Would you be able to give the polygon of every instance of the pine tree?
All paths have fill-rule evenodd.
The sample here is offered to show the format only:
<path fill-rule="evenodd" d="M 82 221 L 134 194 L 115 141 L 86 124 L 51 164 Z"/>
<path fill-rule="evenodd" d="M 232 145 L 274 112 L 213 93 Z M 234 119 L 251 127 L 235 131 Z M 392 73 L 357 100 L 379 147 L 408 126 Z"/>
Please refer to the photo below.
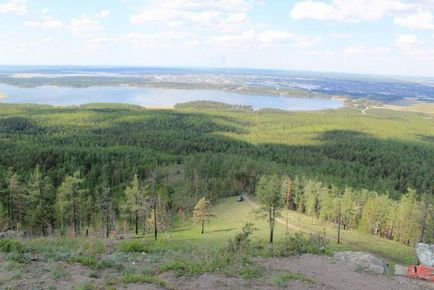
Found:
<path fill-rule="evenodd" d="M 135 219 L 135 232 L 137 236 L 138 234 L 139 222 L 139 197 L 141 196 L 141 192 L 140 183 L 137 175 L 134 175 L 134 177 L 132 181 L 129 186 L 126 187 L 125 192 L 125 200 L 121 207 L 124 213 L 129 216 L 134 213 Z"/>
<path fill-rule="evenodd" d="M 7 206 L 8 220 L 7 218 L 8 229 L 13 230 L 17 230 L 17 225 L 23 222 L 23 218 L 25 214 L 24 198 L 23 193 L 23 189 L 20 183 L 18 175 L 10 172 L 9 177 L 7 183 L 7 194 L 8 192 Z"/>
<path fill-rule="evenodd" d="M 201 224 L 201 234 L 204 234 L 204 228 L 206 220 L 210 217 L 214 215 L 211 214 L 211 204 L 209 200 L 208 201 L 205 197 L 201 197 L 195 206 L 193 212 L 193 216 L 195 220 Z"/>
<path fill-rule="evenodd" d="M 108 238 L 110 234 L 114 220 L 114 214 L 113 203 L 114 203 L 112 190 L 111 189 L 107 184 L 105 181 L 101 186 L 98 196 L 98 204 L 100 208 L 101 217 L 102 219 L 102 223 L 104 227 L 105 237 Z"/>
<path fill-rule="evenodd" d="M 27 187 L 29 207 L 28 223 L 32 229 L 32 233 L 39 232 L 43 235 L 47 235 L 49 226 L 54 227 L 54 220 L 55 222 L 54 212 L 55 194 L 53 186 L 49 177 L 43 177 L 38 165 L 31 175 Z"/>
<path fill-rule="evenodd" d="M 422 216 L 422 211 L 419 203 L 416 198 L 416 191 L 412 189 L 408 189 L 407 193 L 402 196 L 397 209 L 398 215 L 398 219 L 396 223 L 396 229 L 395 238 L 400 241 L 406 244 L 411 245 L 415 244 L 420 236 Z"/>
<path fill-rule="evenodd" d="M 80 172 L 76 171 L 72 176 L 66 176 L 64 180 L 57 190 L 57 206 L 59 214 L 61 232 L 64 233 L 65 229 L 65 222 L 69 224 L 68 220 L 72 219 L 73 226 L 75 235 L 79 234 L 80 230 L 80 224 L 79 220 L 81 215 L 79 213 L 84 203 L 88 199 L 83 195 L 87 192 L 82 188 L 84 181 L 84 179 L 80 177 Z"/>
<path fill-rule="evenodd" d="M 259 180 L 256 191 L 256 195 L 258 199 L 262 205 L 260 209 L 262 212 L 267 213 L 270 230 L 269 243 L 272 244 L 273 243 L 275 222 L 276 216 L 279 210 L 283 205 L 281 195 L 281 182 L 280 178 L 276 174 L 271 176 L 262 176 Z"/>
<path fill-rule="evenodd" d="M 285 227 L 286 225 L 286 230 L 285 234 L 288 235 L 289 211 L 291 209 L 293 209 L 293 205 L 294 203 L 292 193 L 292 182 L 290 177 L 285 175 L 282 179 L 282 196 L 286 211 L 286 221 Z"/>

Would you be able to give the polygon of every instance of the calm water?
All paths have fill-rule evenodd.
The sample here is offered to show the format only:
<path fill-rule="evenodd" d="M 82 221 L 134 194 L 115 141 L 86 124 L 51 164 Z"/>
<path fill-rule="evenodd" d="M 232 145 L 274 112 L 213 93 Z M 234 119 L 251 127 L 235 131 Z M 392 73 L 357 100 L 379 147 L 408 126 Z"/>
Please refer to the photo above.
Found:
<path fill-rule="evenodd" d="M 181 103 L 198 100 L 202 100 L 222 102 L 230 104 L 249 105 L 255 109 L 268 108 L 274 108 L 292 111 L 303 111 L 329 109 L 335 109 L 344 106 L 341 101 L 326 99 L 302 98 L 289 98 L 285 97 L 252 95 L 212 90 L 194 90 L 130 87 L 102 86 L 82 88 L 74 88 L 50 86 L 44 86 L 33 88 L 21 88 L 8 85 L 0 84 L 0 101 L 10 103 L 28 103 L 58 105 L 78 105 L 82 104 L 104 102 L 138 104 L 136 105 L 159 107 L 171 107 L 178 103 Z"/>

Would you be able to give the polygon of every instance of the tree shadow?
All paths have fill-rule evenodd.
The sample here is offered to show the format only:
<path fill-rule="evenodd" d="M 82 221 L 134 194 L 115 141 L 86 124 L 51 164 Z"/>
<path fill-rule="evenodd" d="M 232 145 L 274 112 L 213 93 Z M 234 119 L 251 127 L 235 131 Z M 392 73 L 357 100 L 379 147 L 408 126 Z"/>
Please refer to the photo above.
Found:
<path fill-rule="evenodd" d="M 253 126 L 246 121 L 226 116 L 215 115 L 182 111 L 130 109 L 124 107 L 118 110 L 112 107 L 108 109 L 82 108 L 52 108 L 56 113 L 92 110 L 97 115 L 90 118 L 88 126 L 50 126 L 36 125 L 31 115 L 39 113 L 34 108 L 30 117 L 23 118 L 12 114 L 0 122 L 0 128 L 7 128 L 12 138 L 20 138 L 20 142 L 0 142 L 2 153 L 0 168 L 13 167 L 22 173 L 38 164 L 44 171 L 50 173 L 55 183 L 61 181 L 65 173 L 79 169 L 93 181 L 103 174 L 110 176 L 110 180 L 120 191 L 134 172 L 145 174 L 156 158 L 164 162 L 173 162 L 182 163 L 187 156 L 200 161 L 196 165 L 196 173 L 210 179 L 217 176 L 241 176 L 240 178 L 251 178 L 246 170 L 258 174 L 270 172 L 304 176 L 340 186 L 351 186 L 356 189 L 365 189 L 389 193 L 396 198 L 409 187 L 415 188 L 420 192 L 433 192 L 434 168 L 434 148 L 425 143 L 390 139 L 381 139 L 368 134 L 349 130 L 331 130 L 318 134 L 316 139 L 320 143 L 300 145 L 286 145 L 269 143 L 252 144 L 230 136 L 246 134 Z M 424 141 L 433 142 L 434 136 L 419 136 Z M 42 111 L 46 114 L 51 110 L 44 107 Z M 232 166 L 232 171 L 228 172 L 226 166 Z M 102 121 L 109 124 L 101 126 Z"/>

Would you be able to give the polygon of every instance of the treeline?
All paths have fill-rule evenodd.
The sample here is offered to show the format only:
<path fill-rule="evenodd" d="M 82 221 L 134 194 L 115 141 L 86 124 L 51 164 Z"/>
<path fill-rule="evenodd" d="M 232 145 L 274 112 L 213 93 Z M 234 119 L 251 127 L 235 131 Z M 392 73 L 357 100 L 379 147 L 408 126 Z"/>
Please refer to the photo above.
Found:
<path fill-rule="evenodd" d="M 203 197 L 211 201 L 238 194 L 254 194 L 257 173 L 262 172 L 260 163 L 235 156 L 221 161 L 221 156 L 208 157 L 204 156 L 188 156 L 180 163 L 168 163 L 160 164 L 156 161 L 143 165 L 137 173 L 121 181 L 102 170 L 98 177 L 94 177 L 92 172 L 77 171 L 65 174 L 58 182 L 52 178 L 48 172 L 38 165 L 30 174 L 20 174 L 11 169 L 5 171 L 0 181 L 0 230 L 22 230 L 27 235 L 71 234 L 82 235 L 92 232 L 107 236 L 114 230 L 124 232 L 131 230 L 137 234 L 153 231 L 156 227 L 161 231 L 167 230 L 175 218 L 181 221 L 188 221 L 198 200 Z"/>
<path fill-rule="evenodd" d="M 135 231 L 138 235 L 139 223 L 144 235 L 147 230 L 147 225 L 164 230 L 170 225 L 170 205 L 169 190 L 164 183 L 158 181 L 157 171 L 150 172 L 148 179 L 142 181 L 135 175 L 131 182 L 125 187 L 121 196 L 117 196 L 110 186 L 106 178 L 102 176 L 94 192 L 85 186 L 85 180 L 79 171 L 71 175 L 66 175 L 60 185 L 55 187 L 51 179 L 42 173 L 38 165 L 27 180 L 9 170 L 5 181 L 6 187 L 2 188 L 0 204 L 0 228 L 6 230 L 23 231 L 27 236 L 59 234 L 88 235 L 89 231 L 103 235 L 107 237 L 114 231 L 126 232 L 135 226 Z"/>
<path fill-rule="evenodd" d="M 332 211 L 336 198 L 329 198 L 331 185 L 336 186 L 336 197 L 343 196 L 347 185 L 357 199 L 366 196 L 357 211 L 357 219 L 345 225 L 345 228 L 358 228 L 368 230 L 375 234 L 408 242 L 396 232 L 401 223 L 391 222 L 391 215 L 400 203 L 402 195 L 411 187 L 417 190 L 417 202 L 422 202 L 425 196 L 433 196 L 434 165 L 434 147 L 429 142 L 429 119 L 416 117 L 408 121 L 406 115 L 382 112 L 380 116 L 359 118 L 354 111 L 344 111 L 277 114 L 269 113 L 236 112 L 230 110 L 201 112 L 172 110 L 168 111 L 148 110 L 135 106 L 106 104 L 94 104 L 78 107 L 57 108 L 48 106 L 0 104 L 0 201 L 2 208 L 3 225 L 8 226 L 11 212 L 16 220 L 30 234 L 45 234 L 62 229 L 61 222 L 70 230 L 73 204 L 66 198 L 61 219 L 59 190 L 66 188 L 65 181 L 79 180 L 80 193 L 76 197 L 80 205 L 75 207 L 75 222 L 81 233 L 88 227 L 104 229 L 102 204 L 112 224 L 126 221 L 135 229 L 135 212 L 130 215 L 124 212 L 126 197 L 125 192 L 136 174 L 142 189 L 150 195 L 153 170 L 158 172 L 156 187 L 159 197 L 160 217 L 157 221 L 163 228 L 168 227 L 175 216 L 187 219 L 197 201 L 204 195 L 210 201 L 237 194 L 254 194 L 260 177 L 264 175 L 291 173 L 296 185 L 295 175 L 302 176 L 302 200 L 293 199 L 294 209 L 312 215 L 311 204 L 320 205 L 314 216 L 333 222 Z M 388 200 L 383 212 L 375 213 L 382 222 L 373 227 L 360 217 L 375 195 L 371 192 L 388 193 L 387 199 L 379 194 L 378 201 Z M 9 211 L 10 197 L 12 175 L 19 190 L 16 210 Z M 420 136 L 419 142 L 397 139 L 403 131 L 411 130 L 412 135 Z M 363 125 L 371 134 L 342 129 L 354 123 L 354 130 Z M 138 212 L 139 233 L 145 225 L 142 208 Z M 320 191 L 307 180 L 321 180 L 323 184 Z M 393 130 L 395 139 L 375 138 Z M 147 227 L 152 228 L 152 210 L 147 210 Z M 318 198 L 312 200 L 310 192 L 317 192 Z"/>
<path fill-rule="evenodd" d="M 195 206 L 202 197 L 213 200 L 226 196 L 241 194 L 256 194 L 265 205 L 273 220 L 281 209 L 296 211 L 320 220 L 340 224 L 344 230 L 356 229 L 369 234 L 396 240 L 409 245 L 421 241 L 434 243 L 434 209 L 432 196 L 425 194 L 417 195 L 415 190 L 410 189 L 398 200 L 391 199 L 385 194 L 364 190 L 358 191 L 349 187 L 339 188 L 307 178 L 283 176 L 277 174 L 269 176 L 254 171 L 254 163 L 243 164 L 236 172 L 225 172 L 225 178 L 217 178 L 218 172 L 227 165 L 208 164 L 201 172 L 187 160 L 184 164 L 154 167 L 143 179 L 134 174 L 118 196 L 111 188 L 106 178 L 102 177 L 93 191 L 86 187 L 85 179 L 78 171 L 71 175 L 66 175 L 57 188 L 48 177 L 43 175 L 38 165 L 27 180 L 9 170 L 3 187 L 0 203 L 0 229 L 21 230 L 27 235 L 71 234 L 76 235 L 98 234 L 108 237 L 113 231 L 125 233 L 130 231 L 141 234 L 168 230 L 175 218 L 181 221 L 188 221 L 191 217 Z"/>
<path fill-rule="evenodd" d="M 270 176 L 262 176 L 259 181 L 257 191 L 259 197 L 269 214 L 269 221 L 274 220 L 277 211 L 283 208 L 299 212 L 320 220 L 340 224 L 345 229 L 357 229 L 363 232 L 389 239 L 393 239 L 408 245 L 413 245 L 417 242 L 434 242 L 434 200 L 431 195 L 423 194 L 418 197 L 415 190 L 410 189 L 398 200 L 389 199 L 388 195 L 366 190 L 357 191 L 349 187 L 342 189 L 309 179 L 300 178 L 296 176 L 293 180 L 287 176 L 282 177 L 275 175 Z"/>

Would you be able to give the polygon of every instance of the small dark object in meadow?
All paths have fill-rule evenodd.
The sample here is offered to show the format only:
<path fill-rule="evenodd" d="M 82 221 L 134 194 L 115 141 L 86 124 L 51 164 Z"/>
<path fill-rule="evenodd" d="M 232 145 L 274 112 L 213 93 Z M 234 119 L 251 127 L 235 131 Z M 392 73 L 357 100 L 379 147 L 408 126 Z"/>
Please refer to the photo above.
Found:
<path fill-rule="evenodd" d="M 237 202 L 241 202 L 245 199 L 241 196 L 237 196 L 236 199 Z"/>

